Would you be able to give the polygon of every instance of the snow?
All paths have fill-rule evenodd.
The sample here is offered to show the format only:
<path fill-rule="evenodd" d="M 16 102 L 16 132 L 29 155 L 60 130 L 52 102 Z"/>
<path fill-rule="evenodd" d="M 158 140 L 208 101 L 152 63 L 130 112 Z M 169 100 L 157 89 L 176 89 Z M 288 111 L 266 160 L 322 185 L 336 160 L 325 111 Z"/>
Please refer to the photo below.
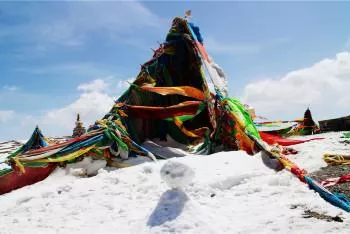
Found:
<path fill-rule="evenodd" d="M 106 163 L 107 164 L 105 160 L 94 160 L 90 157 L 85 157 L 82 161 L 72 164 L 68 164 L 66 168 L 66 171 L 70 174 L 77 176 L 92 176 L 97 175 L 99 169 L 106 167 Z"/>
<path fill-rule="evenodd" d="M 22 143 L 17 141 L 9 141 L 5 142 L 0 142 L 0 170 L 7 169 L 11 168 L 10 167 L 8 164 L 4 163 L 9 153 L 12 152 L 18 148 L 22 145 Z"/>
<path fill-rule="evenodd" d="M 22 141 L 9 141 L 5 142 L 0 142 L 0 163 L 4 161 L 6 158 L 8 154 L 12 152 L 18 148 L 23 144 Z"/>
<path fill-rule="evenodd" d="M 160 175 L 162 180 L 165 181 L 167 185 L 171 188 L 181 188 L 189 184 L 193 179 L 195 175 L 195 172 L 188 166 L 187 165 L 180 162 L 175 159 L 170 159 L 163 165 L 160 171 Z"/>
<path fill-rule="evenodd" d="M 190 155 L 186 157 L 155 162 L 147 162 L 133 167 L 117 170 L 107 169 L 99 169 L 97 175 L 92 177 L 75 177 L 64 169 L 58 169 L 44 181 L 0 196 L 0 233 L 85 233 L 223 233 L 350 233 L 350 219 L 349 214 L 329 204 L 299 181 L 286 170 L 275 172 L 264 165 L 259 154 L 249 157 L 244 151 L 223 152 L 207 156 Z M 330 133 L 316 136 L 327 137 L 323 140 L 313 141 L 294 146 L 300 153 L 289 157 L 310 172 L 326 165 L 322 160 L 322 153 L 345 152 L 349 149 L 338 142 L 342 133 Z M 161 178 L 161 168 L 170 162 L 177 162 L 179 166 L 195 173 L 193 180 L 179 189 L 171 189 Z M 303 212 L 308 209 L 333 216 L 339 215 L 345 222 L 328 222 L 312 218 L 303 218 Z"/>

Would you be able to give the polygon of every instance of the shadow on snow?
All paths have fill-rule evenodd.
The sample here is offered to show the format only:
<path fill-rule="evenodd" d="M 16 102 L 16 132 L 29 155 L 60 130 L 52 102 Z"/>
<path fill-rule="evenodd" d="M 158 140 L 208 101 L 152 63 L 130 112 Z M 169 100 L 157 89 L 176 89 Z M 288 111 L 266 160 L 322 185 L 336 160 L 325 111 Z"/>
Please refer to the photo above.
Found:
<path fill-rule="evenodd" d="M 165 223 L 166 222 L 174 220 L 182 213 L 185 204 L 189 199 L 188 197 L 182 190 L 178 189 L 172 189 L 163 193 L 156 207 L 153 211 L 148 220 L 147 225 L 152 227 L 161 225 Z"/>

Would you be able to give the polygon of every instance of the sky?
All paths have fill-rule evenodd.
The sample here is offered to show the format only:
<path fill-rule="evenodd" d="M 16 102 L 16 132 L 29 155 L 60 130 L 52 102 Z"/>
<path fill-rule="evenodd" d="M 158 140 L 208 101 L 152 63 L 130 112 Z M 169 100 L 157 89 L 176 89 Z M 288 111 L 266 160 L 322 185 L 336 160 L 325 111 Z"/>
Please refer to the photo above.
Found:
<path fill-rule="evenodd" d="M 338 117 L 350 114 L 350 17 L 350 2 L 245 2 L 167 1 L 79 2 L 75 1 L 35 2 L 0 2 L 0 140 L 28 138 L 36 125 L 40 126 L 44 133 L 51 136 L 70 135 L 74 124 L 76 114 L 80 113 L 85 125 L 91 124 L 110 109 L 114 100 L 128 87 L 128 83 L 136 77 L 142 64 L 152 56 L 152 51 L 164 40 L 173 16 L 182 16 L 186 10 L 192 9 L 192 21 L 198 25 L 204 38 L 204 44 L 212 57 L 224 70 L 228 78 L 230 96 L 237 98 L 253 106 L 258 114 L 272 120 L 280 119 L 289 120 L 302 117 L 305 109 L 310 108 L 316 120 Z"/>

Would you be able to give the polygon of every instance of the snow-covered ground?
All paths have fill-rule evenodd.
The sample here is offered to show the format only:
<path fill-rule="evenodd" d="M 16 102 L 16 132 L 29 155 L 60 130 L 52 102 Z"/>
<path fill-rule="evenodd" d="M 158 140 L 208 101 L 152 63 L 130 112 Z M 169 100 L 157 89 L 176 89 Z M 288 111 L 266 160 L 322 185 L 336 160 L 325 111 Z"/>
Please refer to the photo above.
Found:
<path fill-rule="evenodd" d="M 39 183 L 0 196 L 0 233 L 124 233 L 256 233 L 350 233 L 350 215 L 326 202 L 285 170 L 277 173 L 265 167 L 258 155 L 250 156 L 241 151 L 237 152 L 224 152 L 206 156 L 189 156 L 172 160 L 187 165 L 195 175 L 194 179 L 182 189 L 170 189 L 161 178 L 160 170 L 167 161 L 160 161 L 156 163 L 146 163 L 129 168 L 118 170 L 110 170 L 100 169 L 97 176 L 86 178 L 75 177 L 63 169 L 58 169 L 47 179 Z M 328 152 L 349 152 L 349 147 L 339 143 L 341 133 L 330 133 L 316 136 L 327 138 L 323 140 L 314 141 L 294 146 L 301 153 L 289 157 L 310 172 L 326 165 L 322 160 L 322 154 Z M 339 215 L 345 222 L 328 222 L 312 218 L 303 218 L 303 212 L 307 209 L 332 216 Z"/>
<path fill-rule="evenodd" d="M 23 143 L 23 141 L 9 141 L 5 142 L 0 142 L 0 162 L 1 162 L 6 159 L 6 156 L 10 153 L 14 151 L 16 149 L 20 147 Z"/>

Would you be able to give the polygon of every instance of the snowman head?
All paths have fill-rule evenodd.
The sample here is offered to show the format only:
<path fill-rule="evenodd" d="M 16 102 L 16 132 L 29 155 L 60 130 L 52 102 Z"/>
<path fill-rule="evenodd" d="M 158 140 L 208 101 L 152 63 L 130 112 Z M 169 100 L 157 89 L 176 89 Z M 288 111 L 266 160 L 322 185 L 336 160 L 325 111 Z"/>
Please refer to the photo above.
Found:
<path fill-rule="evenodd" d="M 160 171 L 160 173 L 162 180 L 166 182 L 169 187 L 174 188 L 180 188 L 189 184 L 193 179 L 195 174 L 193 170 L 188 166 L 182 163 L 175 160 L 170 160 L 164 164 Z"/>

